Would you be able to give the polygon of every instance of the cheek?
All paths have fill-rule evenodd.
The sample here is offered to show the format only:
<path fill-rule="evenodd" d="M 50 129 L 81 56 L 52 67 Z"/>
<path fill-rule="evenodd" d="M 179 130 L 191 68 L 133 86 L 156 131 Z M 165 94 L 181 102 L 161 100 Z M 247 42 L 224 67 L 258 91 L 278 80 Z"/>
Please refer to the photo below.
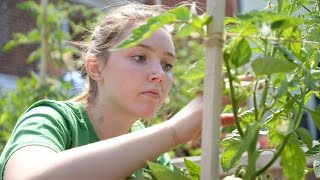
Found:
<path fill-rule="evenodd" d="M 172 85 L 173 78 L 171 74 L 168 74 L 166 78 L 166 82 L 164 84 L 164 88 L 167 95 L 171 89 Z"/>

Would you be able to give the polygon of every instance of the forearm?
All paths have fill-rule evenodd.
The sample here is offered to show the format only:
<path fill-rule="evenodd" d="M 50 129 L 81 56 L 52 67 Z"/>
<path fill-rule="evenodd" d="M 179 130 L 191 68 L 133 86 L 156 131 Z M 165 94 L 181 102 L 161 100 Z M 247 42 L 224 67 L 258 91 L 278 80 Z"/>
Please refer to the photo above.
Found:
<path fill-rule="evenodd" d="M 147 160 L 152 160 L 176 145 L 171 130 L 166 121 L 164 123 L 139 131 L 88 145 L 82 147 L 76 148 L 59 153 L 52 159 L 52 163 L 47 167 L 43 168 L 40 179 L 119 179 L 123 179 L 136 170 L 144 166 Z"/>

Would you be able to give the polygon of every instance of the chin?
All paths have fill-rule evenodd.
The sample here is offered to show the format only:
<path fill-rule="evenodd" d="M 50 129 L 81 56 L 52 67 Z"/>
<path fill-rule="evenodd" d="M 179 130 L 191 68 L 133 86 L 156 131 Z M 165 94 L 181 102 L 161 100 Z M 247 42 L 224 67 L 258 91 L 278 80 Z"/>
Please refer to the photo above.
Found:
<path fill-rule="evenodd" d="M 160 108 L 159 106 L 155 107 L 147 106 L 149 107 L 141 108 L 140 108 L 136 110 L 138 117 L 139 117 L 145 120 L 149 120 L 153 118 L 155 114 L 159 109 Z"/>
<path fill-rule="evenodd" d="M 139 117 L 143 119 L 148 121 L 149 120 L 153 118 L 155 114 L 156 111 L 155 110 L 149 111 L 142 111 L 144 110 L 140 111 L 138 114 L 138 118 Z"/>

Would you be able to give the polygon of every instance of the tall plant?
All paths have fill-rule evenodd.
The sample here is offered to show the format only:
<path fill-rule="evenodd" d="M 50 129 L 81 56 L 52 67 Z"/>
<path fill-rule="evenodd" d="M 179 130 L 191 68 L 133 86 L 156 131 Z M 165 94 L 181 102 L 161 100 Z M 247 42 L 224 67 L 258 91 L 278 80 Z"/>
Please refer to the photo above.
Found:
<path fill-rule="evenodd" d="M 304 111 L 309 112 L 316 126 L 320 129 L 320 108 L 309 109 L 306 105 L 312 94 L 319 95 L 320 85 L 320 70 L 318 66 L 320 59 L 320 41 L 319 37 L 320 27 L 319 3 L 305 0 L 298 0 L 288 1 L 278 0 L 276 4 L 268 3 L 266 9 L 253 11 L 230 18 L 225 19 L 225 32 L 226 44 L 224 48 L 224 74 L 227 79 L 223 93 L 229 94 L 232 104 L 231 112 L 234 114 L 235 130 L 228 134 L 221 144 L 223 151 L 221 155 L 221 167 L 226 172 L 234 168 L 238 169 L 236 176 L 246 179 L 269 178 L 268 169 L 279 159 L 285 176 L 289 179 L 302 179 L 306 173 L 313 171 L 306 167 L 306 157 L 319 154 L 319 145 L 312 145 L 312 138 L 309 131 L 299 126 Z M 210 19 L 206 14 L 200 15 L 194 14 L 185 7 L 180 7 L 150 19 L 143 25 L 133 31 L 133 35 L 119 46 L 120 48 L 135 45 L 165 24 L 175 23 L 177 27 L 177 35 L 187 35 L 204 39 L 206 35 L 205 27 Z M 263 150 L 257 148 L 258 139 L 261 133 L 266 134 L 272 149 L 267 150 L 273 152 L 272 158 L 261 167 L 257 167 L 256 165 Z M 185 79 L 194 80 L 201 84 L 204 76 L 204 60 L 200 56 L 194 64 L 190 65 L 189 70 L 181 77 Z M 238 75 L 247 73 L 254 74 L 255 78 L 250 85 L 243 87 Z M 191 178 L 198 179 L 200 169 L 194 165 L 195 169 L 190 168 L 190 163 L 186 165 Z M 248 163 L 244 166 L 236 167 L 241 157 L 246 151 L 248 155 Z M 253 107 L 239 108 L 243 101 L 243 97 L 249 97 Z M 160 170 L 151 165 L 151 172 L 156 178 Z M 302 146 L 309 150 L 305 153 Z M 259 87 L 262 81 L 265 86 Z"/>
<path fill-rule="evenodd" d="M 19 45 L 24 45 L 33 44 L 40 45 L 27 57 L 27 62 L 30 63 L 40 59 L 41 55 L 41 48 L 40 44 L 46 44 L 47 54 L 44 54 L 48 60 L 48 62 L 59 67 L 64 67 L 68 69 L 64 60 L 65 56 L 76 53 L 77 49 L 73 46 L 71 46 L 68 40 L 76 40 L 89 33 L 88 31 L 93 23 L 90 21 L 101 13 L 99 10 L 93 8 L 89 8 L 83 5 L 77 4 L 71 4 L 62 0 L 60 0 L 55 3 L 49 3 L 43 7 L 34 0 L 29 0 L 17 4 L 17 8 L 30 12 L 36 19 L 36 27 L 25 33 L 17 33 L 13 34 L 12 40 L 8 41 L 3 47 L 1 51 L 6 52 Z M 41 39 L 41 33 L 44 28 L 45 30 L 45 38 Z M 80 19 L 75 19 L 76 16 Z"/>
<path fill-rule="evenodd" d="M 27 62 L 31 63 L 39 59 L 40 57 L 41 44 L 47 44 L 47 53 L 43 54 L 47 58 L 49 63 L 53 64 L 59 67 L 66 65 L 63 59 L 65 55 L 68 55 L 76 52 L 75 48 L 69 45 L 66 41 L 68 39 L 72 39 L 82 34 L 87 33 L 86 30 L 92 23 L 88 20 L 94 15 L 98 15 L 99 11 L 95 9 L 90 9 L 82 5 L 72 4 L 65 2 L 61 0 L 56 2 L 56 4 L 49 3 L 46 8 L 42 9 L 40 5 L 35 2 L 37 1 L 30 0 L 17 4 L 17 7 L 23 10 L 30 11 L 35 16 L 37 26 L 26 33 L 15 33 L 12 40 L 8 41 L 2 49 L 5 53 L 6 52 L 19 45 L 35 44 L 40 45 L 27 57 Z M 49 98 L 60 100 L 64 100 L 68 98 L 68 91 L 71 87 L 71 85 L 58 79 L 54 79 L 49 76 L 44 79 L 40 80 L 39 76 L 34 73 L 31 73 L 30 77 L 18 78 L 16 85 L 16 89 L 12 91 L 1 90 L 0 99 L 0 152 L 6 143 L 15 124 L 21 114 L 32 104 L 40 99 Z M 47 37 L 41 41 L 41 35 L 40 30 L 46 27 L 46 31 Z M 74 15 L 75 16 L 85 17 L 82 22 L 73 22 Z M 66 25 L 71 27 L 69 32 L 62 28 Z M 48 15 L 43 16 L 44 12 Z"/>

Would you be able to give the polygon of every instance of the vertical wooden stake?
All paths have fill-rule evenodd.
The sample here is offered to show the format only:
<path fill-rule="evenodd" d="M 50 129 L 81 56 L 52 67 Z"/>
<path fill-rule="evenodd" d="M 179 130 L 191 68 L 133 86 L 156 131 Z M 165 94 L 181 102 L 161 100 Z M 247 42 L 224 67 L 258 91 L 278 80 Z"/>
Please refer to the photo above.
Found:
<path fill-rule="evenodd" d="M 46 21 L 47 17 L 47 12 L 48 0 L 41 0 L 42 17 L 41 18 L 41 51 L 40 70 L 40 82 L 39 80 L 40 86 L 44 86 L 46 84 L 47 68 L 47 63 L 49 54 L 48 47 L 48 33 Z"/>
<path fill-rule="evenodd" d="M 207 0 L 207 11 L 209 15 L 213 17 L 213 18 L 208 27 L 207 31 L 206 56 L 205 72 L 204 87 L 204 107 L 203 114 L 202 147 L 201 170 L 201 180 L 216 180 L 220 179 L 219 173 L 220 165 L 219 157 L 220 137 L 220 123 L 221 101 L 221 87 L 222 79 L 221 72 L 223 57 L 223 36 L 225 8 L 225 0 Z"/>

